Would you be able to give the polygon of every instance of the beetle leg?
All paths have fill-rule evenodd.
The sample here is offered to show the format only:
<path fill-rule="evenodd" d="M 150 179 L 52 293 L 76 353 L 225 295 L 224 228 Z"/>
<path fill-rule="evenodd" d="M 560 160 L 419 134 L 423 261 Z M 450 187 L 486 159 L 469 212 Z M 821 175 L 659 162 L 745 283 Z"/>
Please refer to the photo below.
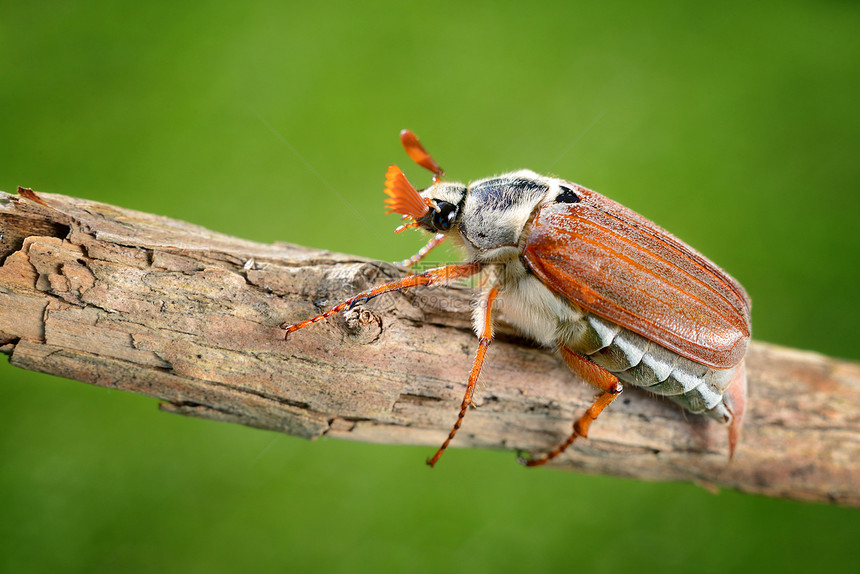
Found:
<path fill-rule="evenodd" d="M 571 435 L 565 441 L 543 457 L 536 459 L 526 458 L 521 455 L 518 456 L 518 461 L 527 466 L 537 466 L 542 465 L 558 456 L 563 452 L 579 437 L 587 438 L 590 425 L 608 405 L 620 395 L 623 389 L 617 377 L 590 360 L 574 352 L 565 346 L 560 346 L 560 353 L 567 366 L 586 381 L 603 391 L 581 417 L 574 423 Z"/>
<path fill-rule="evenodd" d="M 446 236 L 445 234 L 439 233 L 432 238 L 414 255 L 399 262 L 401 266 L 409 267 L 419 262 L 433 249 L 445 240 Z"/>
<path fill-rule="evenodd" d="M 473 275 L 482 269 L 480 263 L 466 263 L 435 268 L 420 274 L 409 276 L 362 292 L 352 297 L 319 315 L 292 325 L 280 325 L 286 332 L 284 338 L 287 339 L 290 334 L 298 330 L 323 320 L 341 311 L 349 309 L 360 302 L 364 302 L 383 294 L 413 287 L 443 283 Z"/>
<path fill-rule="evenodd" d="M 468 381 L 465 395 L 463 399 L 457 420 L 445 441 L 433 456 L 427 460 L 427 464 L 432 467 L 436 464 L 458 431 L 471 404 L 476 386 L 487 349 L 492 339 L 492 318 L 491 314 L 493 302 L 498 294 L 498 289 L 494 286 L 487 294 L 483 304 L 483 323 L 479 339 L 479 344 L 472 370 Z"/>

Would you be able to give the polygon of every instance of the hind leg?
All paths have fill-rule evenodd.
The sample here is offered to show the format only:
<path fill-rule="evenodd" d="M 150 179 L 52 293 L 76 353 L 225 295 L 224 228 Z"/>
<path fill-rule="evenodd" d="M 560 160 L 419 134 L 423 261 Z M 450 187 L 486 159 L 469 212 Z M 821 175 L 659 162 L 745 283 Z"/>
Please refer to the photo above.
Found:
<path fill-rule="evenodd" d="M 575 373 L 591 384 L 603 391 L 581 417 L 575 421 L 571 435 L 562 443 L 541 458 L 527 458 L 521 455 L 518 456 L 518 461 L 527 466 L 538 466 L 546 463 L 563 453 L 578 437 L 587 438 L 588 431 L 591 424 L 607 406 L 613 402 L 622 392 L 622 386 L 618 379 L 608 371 L 585 357 L 574 352 L 565 346 L 560 346 L 560 353 L 567 366 Z"/>

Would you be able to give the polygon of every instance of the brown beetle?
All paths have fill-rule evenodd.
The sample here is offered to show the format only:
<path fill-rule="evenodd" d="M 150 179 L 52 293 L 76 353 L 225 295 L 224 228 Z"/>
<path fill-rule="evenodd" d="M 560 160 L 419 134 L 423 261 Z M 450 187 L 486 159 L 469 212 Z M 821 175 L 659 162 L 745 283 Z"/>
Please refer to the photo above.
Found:
<path fill-rule="evenodd" d="M 750 301 L 742 286 L 708 259 L 654 223 L 610 199 L 574 183 L 522 170 L 465 184 L 442 181 L 443 171 L 410 131 L 404 129 L 400 139 L 412 160 L 434 173 L 434 183 L 422 192 L 415 189 L 396 165 L 388 168 L 385 187 L 387 208 L 412 221 L 397 230 L 416 226 L 435 234 L 428 244 L 403 264 L 414 264 L 445 239 L 452 239 L 465 250 L 465 262 L 437 268 L 364 291 L 316 317 L 285 327 L 286 335 L 381 294 L 417 286 L 443 283 L 492 269 L 491 282 L 483 291 L 473 322 L 480 342 L 458 417 L 448 437 L 427 464 L 434 465 L 455 436 L 472 401 L 478 377 L 492 336 L 492 308 L 497 299 L 504 299 L 507 321 L 536 342 L 557 350 L 567 366 L 603 392 L 575 423 L 569 438 L 541 458 L 519 458 L 525 465 L 541 465 L 562 453 L 578 437 L 586 437 L 591 422 L 623 391 L 620 380 L 669 398 L 691 412 L 705 414 L 728 426 L 730 454 L 736 449 L 746 401 L 745 354 L 751 334 Z"/>

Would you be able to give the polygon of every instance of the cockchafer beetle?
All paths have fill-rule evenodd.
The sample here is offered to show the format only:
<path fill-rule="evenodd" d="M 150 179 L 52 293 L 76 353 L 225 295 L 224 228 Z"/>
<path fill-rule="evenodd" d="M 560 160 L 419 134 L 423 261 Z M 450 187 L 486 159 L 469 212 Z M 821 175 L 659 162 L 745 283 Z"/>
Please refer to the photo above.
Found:
<path fill-rule="evenodd" d="M 433 467 L 456 434 L 472 401 L 481 368 L 493 334 L 492 304 L 503 299 L 506 321 L 543 346 L 555 349 L 570 369 L 603 392 L 574 424 L 571 436 L 543 457 L 517 457 L 528 466 L 541 465 L 558 456 L 579 437 L 586 438 L 591 422 L 622 393 L 622 381 L 668 398 L 693 413 L 703 413 L 728 426 L 730 458 L 738 443 L 746 401 L 744 357 L 751 335 L 750 300 L 740 283 L 698 252 L 639 214 L 589 189 L 567 181 L 522 170 L 465 184 L 442 181 L 443 171 L 410 130 L 401 131 L 401 141 L 410 158 L 433 173 L 433 184 L 419 193 L 396 165 L 388 168 L 385 186 L 387 208 L 411 221 L 397 229 L 419 227 L 435 235 L 415 256 L 403 261 L 407 266 L 418 262 L 434 247 L 449 237 L 466 251 L 464 263 L 435 268 L 364 291 L 315 317 L 282 328 L 291 333 L 382 294 L 423 285 L 441 284 L 492 269 L 491 281 L 482 293 L 472 321 L 480 342 L 457 419 L 447 439 L 427 463 Z"/>

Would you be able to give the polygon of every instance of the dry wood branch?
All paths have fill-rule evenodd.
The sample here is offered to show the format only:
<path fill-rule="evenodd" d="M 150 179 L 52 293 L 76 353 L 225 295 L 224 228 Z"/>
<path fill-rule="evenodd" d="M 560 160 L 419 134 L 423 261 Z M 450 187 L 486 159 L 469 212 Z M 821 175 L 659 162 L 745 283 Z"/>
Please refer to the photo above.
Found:
<path fill-rule="evenodd" d="M 45 203 L 0 193 L 0 348 L 15 366 L 157 397 L 166 411 L 270 429 L 308 438 L 324 435 L 371 442 L 424 444 L 436 448 L 454 420 L 477 343 L 468 326 L 471 292 L 467 287 L 427 288 L 381 298 L 284 340 L 278 324 L 305 318 L 345 296 L 400 274 L 392 265 L 285 244 L 263 245 L 222 235 L 183 222 L 65 196 L 40 194 Z M 578 442 L 555 466 L 568 469 L 655 480 L 688 480 L 773 496 L 860 506 L 860 365 L 756 342 L 747 354 L 751 403 L 743 439 L 734 461 L 728 463 L 726 430 L 702 417 L 688 416 L 672 405 L 631 389 L 593 426 L 590 440 Z M 477 401 L 454 445 L 543 451 L 568 434 L 571 423 L 593 399 L 592 387 L 578 383 L 554 355 L 517 339 L 503 324 L 488 356 Z"/>

